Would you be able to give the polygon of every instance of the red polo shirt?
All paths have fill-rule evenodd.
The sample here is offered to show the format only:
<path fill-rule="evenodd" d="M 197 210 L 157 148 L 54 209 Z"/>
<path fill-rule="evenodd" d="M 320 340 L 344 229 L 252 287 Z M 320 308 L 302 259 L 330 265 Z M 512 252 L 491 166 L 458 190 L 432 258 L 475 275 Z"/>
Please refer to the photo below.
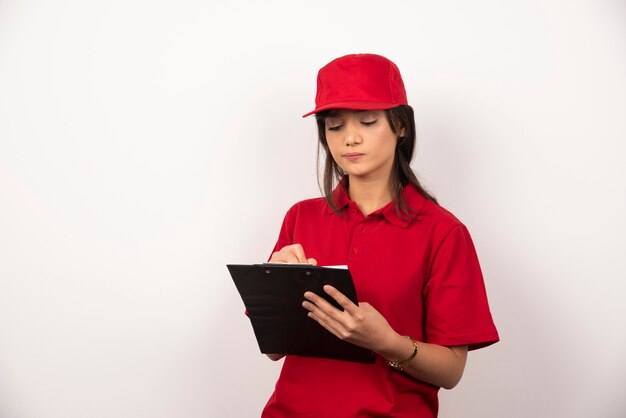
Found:
<path fill-rule="evenodd" d="M 294 205 L 286 214 L 274 251 L 296 242 L 303 246 L 306 256 L 316 258 L 319 265 L 347 265 L 352 275 L 359 300 L 369 303 L 379 311 L 398 334 L 410 336 L 417 340 L 446 346 L 468 345 L 470 350 L 496 343 L 499 338 L 490 313 L 484 283 L 475 249 L 466 227 L 448 211 L 423 197 L 413 186 L 404 187 L 402 194 L 408 206 L 420 212 L 415 220 L 405 219 L 394 211 L 393 202 L 365 217 L 348 195 L 344 187 L 340 184 L 334 192 L 344 217 L 334 213 L 323 198 L 305 200 Z M 436 417 L 438 409 L 438 388 L 391 368 L 379 357 L 373 365 L 328 359 L 286 355 L 276 387 L 263 412 L 262 417 L 338 417 Z"/>

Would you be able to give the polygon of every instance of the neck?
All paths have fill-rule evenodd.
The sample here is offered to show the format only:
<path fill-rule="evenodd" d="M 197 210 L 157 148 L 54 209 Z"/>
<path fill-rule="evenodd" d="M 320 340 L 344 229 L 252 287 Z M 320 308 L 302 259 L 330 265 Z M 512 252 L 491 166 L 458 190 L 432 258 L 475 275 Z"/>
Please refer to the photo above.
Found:
<path fill-rule="evenodd" d="M 388 178 L 376 179 L 361 179 L 351 177 L 349 181 L 349 198 L 354 201 L 365 216 L 383 207 L 393 200 Z"/>

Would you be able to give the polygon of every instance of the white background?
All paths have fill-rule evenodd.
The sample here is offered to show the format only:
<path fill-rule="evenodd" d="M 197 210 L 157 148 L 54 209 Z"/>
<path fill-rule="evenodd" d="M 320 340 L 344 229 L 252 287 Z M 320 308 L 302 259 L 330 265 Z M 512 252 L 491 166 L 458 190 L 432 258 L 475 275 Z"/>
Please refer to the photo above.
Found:
<path fill-rule="evenodd" d="M 258 416 L 271 391 L 281 366 L 260 355 L 242 304 L 224 264 L 264 261 L 273 246 L 285 211 L 298 200 L 319 195 L 315 178 L 315 121 L 299 117 L 313 107 L 316 71 L 333 58 L 353 52 L 375 52 L 391 58 L 401 69 L 418 125 L 418 153 L 414 166 L 426 186 L 469 227 L 477 246 L 501 343 L 472 353 L 463 380 L 455 390 L 441 392 L 441 418 L 624 417 L 626 374 L 626 240 L 626 5 L 622 0 L 440 1 L 373 2 L 369 1 L 266 2 L 7 0 L 0 2 L 0 418 L 185 418 Z"/>

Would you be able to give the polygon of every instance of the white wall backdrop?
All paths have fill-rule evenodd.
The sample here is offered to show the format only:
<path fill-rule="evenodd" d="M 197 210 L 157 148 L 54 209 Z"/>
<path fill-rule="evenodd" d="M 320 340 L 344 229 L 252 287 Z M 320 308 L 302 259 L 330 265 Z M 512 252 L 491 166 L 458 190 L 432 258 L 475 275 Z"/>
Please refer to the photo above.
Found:
<path fill-rule="evenodd" d="M 626 417 L 626 379 L 626 186 L 626 5 L 622 0 L 440 1 L 316 1 L 153 1 L 5 0 L 0 3 L 0 418 L 181 418 L 258 416 L 274 385 L 280 366 L 260 355 L 242 304 L 224 264 L 264 261 L 273 246 L 285 210 L 299 199 L 316 196 L 314 120 L 299 117 L 313 106 L 317 69 L 335 57 L 354 52 L 380 52 L 399 65 L 417 118 L 419 147 L 415 168 L 440 202 L 468 225 L 478 249 L 502 342 L 471 354 L 463 381 L 455 390 L 441 392 L 441 418 Z"/>

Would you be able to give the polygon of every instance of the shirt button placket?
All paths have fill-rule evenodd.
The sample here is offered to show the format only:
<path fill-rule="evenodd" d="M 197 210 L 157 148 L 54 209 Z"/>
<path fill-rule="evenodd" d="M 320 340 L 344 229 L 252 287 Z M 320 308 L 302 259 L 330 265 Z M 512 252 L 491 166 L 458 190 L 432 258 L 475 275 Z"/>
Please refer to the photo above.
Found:
<path fill-rule="evenodd" d="M 352 253 L 356 256 L 358 255 L 360 251 L 359 244 L 361 240 L 362 234 L 364 233 L 365 229 L 365 220 L 363 220 L 355 229 L 355 233 L 353 237 L 352 244 Z"/>

